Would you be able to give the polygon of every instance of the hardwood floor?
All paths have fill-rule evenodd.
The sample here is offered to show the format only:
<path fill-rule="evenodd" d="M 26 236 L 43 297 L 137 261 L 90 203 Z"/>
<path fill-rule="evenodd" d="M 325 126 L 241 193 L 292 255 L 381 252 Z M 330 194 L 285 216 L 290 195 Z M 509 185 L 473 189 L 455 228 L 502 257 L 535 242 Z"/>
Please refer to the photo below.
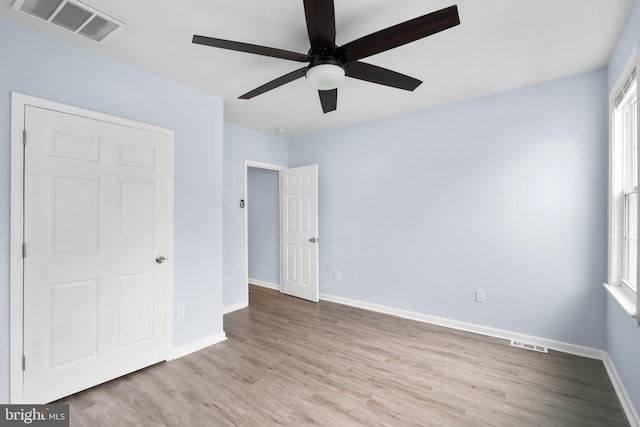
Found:
<path fill-rule="evenodd" d="M 250 307 L 224 316 L 227 341 L 174 361 L 157 365 L 61 400 L 70 404 L 71 426 L 300 426 L 313 425 L 346 427 L 352 426 L 629 426 L 601 361 L 551 351 L 545 354 L 510 347 L 506 341 L 448 329 L 326 302 L 316 304 L 282 295 L 272 290 L 250 287 Z"/>

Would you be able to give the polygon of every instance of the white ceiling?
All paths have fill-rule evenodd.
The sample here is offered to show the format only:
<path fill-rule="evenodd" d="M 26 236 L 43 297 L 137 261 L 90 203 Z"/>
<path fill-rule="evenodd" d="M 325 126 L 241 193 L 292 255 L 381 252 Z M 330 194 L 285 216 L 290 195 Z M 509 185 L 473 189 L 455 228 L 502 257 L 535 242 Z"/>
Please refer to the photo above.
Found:
<path fill-rule="evenodd" d="M 317 92 L 303 78 L 249 100 L 241 100 L 237 97 L 277 77 L 299 68 L 301 63 L 191 44 L 193 34 L 239 41 L 306 53 L 309 48 L 302 0 L 82 0 L 88 5 L 126 23 L 126 28 L 103 43 L 98 43 L 11 10 L 12 0 L 0 0 L 0 17 L 13 21 L 161 75 L 224 99 L 225 121 L 271 133 L 277 128 L 286 128 L 285 137 L 292 137 L 499 92 L 596 69 L 606 66 L 633 0 L 402 0 L 335 0 L 337 44 L 341 45 L 367 34 L 454 4 L 458 5 L 461 25 L 407 45 L 362 60 L 424 81 L 413 93 L 348 78 L 339 90 L 337 111 L 323 115 Z"/>

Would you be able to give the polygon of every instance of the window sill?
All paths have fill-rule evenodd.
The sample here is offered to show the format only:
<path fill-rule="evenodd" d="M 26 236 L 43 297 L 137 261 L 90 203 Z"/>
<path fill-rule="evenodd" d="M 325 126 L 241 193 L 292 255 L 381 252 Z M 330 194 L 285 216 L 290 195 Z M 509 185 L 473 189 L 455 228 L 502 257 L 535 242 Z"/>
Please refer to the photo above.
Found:
<path fill-rule="evenodd" d="M 610 285 L 605 283 L 603 286 L 609 293 L 618 303 L 622 308 L 630 317 L 636 325 L 640 325 L 640 317 L 636 309 L 636 295 L 632 291 L 625 288 L 621 286 Z"/>

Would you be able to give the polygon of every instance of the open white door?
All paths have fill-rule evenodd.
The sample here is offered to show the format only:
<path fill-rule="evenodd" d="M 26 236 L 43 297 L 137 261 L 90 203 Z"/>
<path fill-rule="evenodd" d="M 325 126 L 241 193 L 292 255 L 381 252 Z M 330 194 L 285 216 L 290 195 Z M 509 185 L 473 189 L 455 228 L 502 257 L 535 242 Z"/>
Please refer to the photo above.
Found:
<path fill-rule="evenodd" d="M 318 169 L 317 165 L 312 165 L 289 169 L 281 171 L 281 213 L 282 217 L 281 256 L 282 293 L 317 302 L 319 298 L 318 271 Z"/>
<path fill-rule="evenodd" d="M 25 156 L 24 237 L 26 255 L 24 261 L 24 401 L 32 404 L 49 402 L 147 366 L 167 359 L 171 321 L 168 315 L 172 282 L 171 247 L 172 134 L 155 132 L 35 107 L 27 107 L 25 113 L 26 144 Z"/>

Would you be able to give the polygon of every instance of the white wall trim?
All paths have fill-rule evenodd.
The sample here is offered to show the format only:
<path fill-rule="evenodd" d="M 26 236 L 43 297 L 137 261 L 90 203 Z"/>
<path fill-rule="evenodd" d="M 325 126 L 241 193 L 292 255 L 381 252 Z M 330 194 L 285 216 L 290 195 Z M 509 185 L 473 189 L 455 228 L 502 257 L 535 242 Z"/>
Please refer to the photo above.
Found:
<path fill-rule="evenodd" d="M 322 294 L 321 300 L 338 303 L 381 313 L 388 314 L 408 319 L 478 334 L 508 340 L 512 340 L 525 341 L 534 344 L 544 346 L 550 349 L 594 359 L 604 360 L 606 356 L 606 351 L 548 339 L 474 324 L 452 320 L 448 319 L 400 309 L 330 295 Z"/>
<path fill-rule="evenodd" d="M 202 339 L 193 342 L 173 349 L 173 359 L 178 359 L 185 356 L 226 340 L 226 336 L 225 331 L 218 333 Z"/>
<path fill-rule="evenodd" d="M 280 284 L 273 283 L 265 281 L 249 278 L 248 280 L 249 284 L 250 284 L 262 287 L 279 291 L 281 290 L 281 288 Z"/>
<path fill-rule="evenodd" d="M 620 401 L 626 415 L 632 427 L 640 427 L 640 417 L 633 404 L 631 399 L 628 394 L 614 365 L 608 354 L 606 356 L 603 360 L 603 362 L 613 386 Z"/>
<path fill-rule="evenodd" d="M 19 94 L 11 93 L 12 108 L 11 113 L 11 156 L 10 209 L 10 270 L 9 274 L 10 286 L 10 304 L 9 308 L 10 322 L 10 371 L 9 375 L 10 387 L 10 403 L 18 404 L 23 402 L 24 386 L 21 363 L 23 344 L 23 278 L 24 274 L 21 253 L 23 209 L 22 201 L 23 185 L 23 147 L 21 147 L 21 135 L 24 128 L 26 98 Z"/>
<path fill-rule="evenodd" d="M 173 206 L 174 202 L 174 131 L 164 128 L 44 99 L 11 91 L 11 131 L 10 214 L 9 291 L 10 346 L 9 361 L 10 403 L 15 404 L 23 403 L 24 389 L 24 381 L 22 368 L 23 332 L 23 274 L 22 244 L 23 232 L 23 203 L 22 199 L 23 187 L 23 148 L 22 134 L 25 123 L 26 107 L 30 106 L 57 111 L 170 136 L 170 150 L 172 158 L 170 169 L 170 228 L 169 232 L 170 246 L 167 255 L 173 260 L 174 226 Z M 167 294 L 167 335 L 166 356 L 167 360 L 171 359 L 173 344 L 173 301 L 174 287 L 172 262 L 166 267 L 171 269 L 171 281 Z"/>
<path fill-rule="evenodd" d="M 223 315 L 226 314 L 239 310 L 243 309 L 249 306 L 247 302 L 240 302 L 235 304 L 234 304 L 223 307 Z"/>

